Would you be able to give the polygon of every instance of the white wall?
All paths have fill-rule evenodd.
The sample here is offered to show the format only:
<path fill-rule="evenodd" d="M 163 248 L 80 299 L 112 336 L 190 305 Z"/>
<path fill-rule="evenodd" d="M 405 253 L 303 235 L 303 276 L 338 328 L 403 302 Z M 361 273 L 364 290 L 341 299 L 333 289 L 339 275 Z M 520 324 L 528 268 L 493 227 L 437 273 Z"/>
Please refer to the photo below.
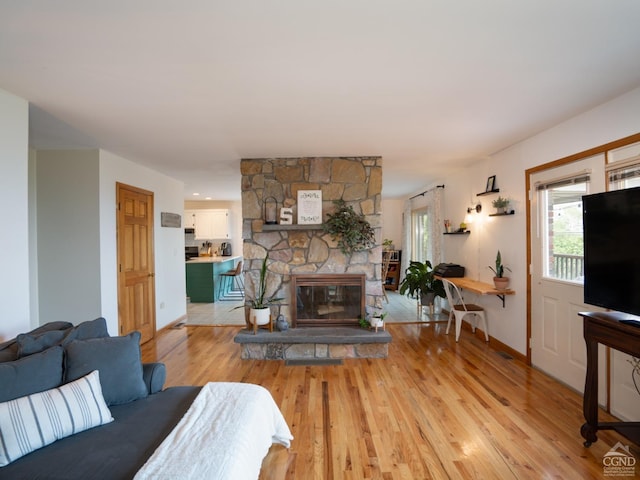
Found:
<path fill-rule="evenodd" d="M 516 291 L 516 295 L 507 297 L 505 309 L 497 298 L 478 298 L 469 295 L 469 300 L 480 303 L 487 308 L 490 320 L 489 329 L 492 336 L 523 354 L 526 354 L 526 282 L 527 268 L 526 261 L 525 170 L 543 164 L 640 132 L 640 87 L 630 92 L 517 144 L 447 178 L 445 193 L 445 217 L 459 223 L 465 216 L 467 207 L 478 200 L 482 203 L 483 211 L 469 227 L 471 234 L 467 236 L 446 236 L 444 243 L 445 261 L 463 264 L 469 277 L 490 283 L 493 275 L 487 266 L 493 264 L 497 249 L 501 251 L 505 264 L 510 267 L 511 287 Z M 476 194 L 485 190 L 486 180 L 490 175 L 496 175 L 500 195 L 507 196 L 516 212 L 514 216 L 487 217 L 493 211 L 491 201 L 495 196 L 476 197 Z"/>
<path fill-rule="evenodd" d="M 154 233 L 156 304 L 156 325 L 159 329 L 186 315 L 186 288 L 184 250 L 184 230 L 180 228 L 161 227 L 160 212 L 166 212 L 182 214 L 184 206 L 183 193 L 184 185 L 178 181 L 106 151 L 100 150 L 100 262 L 102 315 L 107 319 L 109 331 L 112 335 L 116 334 L 118 321 L 117 284 L 116 205 L 116 182 L 122 183 L 154 192 Z"/>
<path fill-rule="evenodd" d="M 161 227 L 161 212 L 182 213 L 182 183 L 105 151 L 99 150 L 36 151 L 37 204 L 39 323 L 57 320 L 66 320 L 75 324 L 101 316 L 106 318 L 109 331 L 114 336 L 118 331 L 116 216 L 116 181 L 154 192 L 154 236 L 156 303 L 156 327 L 161 328 L 186 315 L 186 296 L 183 229 Z"/>
<path fill-rule="evenodd" d="M 382 199 L 382 226 L 381 241 L 388 238 L 392 240 L 396 249 L 401 249 L 402 241 L 402 219 L 404 203 L 404 199 L 391 198 L 393 199 Z"/>
<path fill-rule="evenodd" d="M 39 322 L 68 321 L 75 324 L 101 316 L 100 275 L 99 253 L 100 249 L 99 227 L 98 150 L 38 150 L 36 154 L 35 176 L 37 215 L 37 277 L 31 280 L 37 280 Z"/>
<path fill-rule="evenodd" d="M 30 329 L 29 249 L 28 144 L 28 102 L 0 89 L 0 203 L 4 206 L 2 214 L 2 225 L 0 229 L 0 309 L 0 342 L 12 337 L 16 334 Z"/>

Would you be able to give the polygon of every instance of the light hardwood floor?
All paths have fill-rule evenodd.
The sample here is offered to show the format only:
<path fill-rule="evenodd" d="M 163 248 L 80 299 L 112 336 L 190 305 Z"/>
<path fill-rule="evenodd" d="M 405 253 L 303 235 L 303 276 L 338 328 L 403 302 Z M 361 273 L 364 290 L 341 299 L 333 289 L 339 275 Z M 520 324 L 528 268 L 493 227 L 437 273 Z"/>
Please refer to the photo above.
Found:
<path fill-rule="evenodd" d="M 289 451 L 279 446 L 272 447 L 263 464 L 261 479 L 548 479 L 604 479 L 602 458 L 618 441 L 631 446 L 632 453 L 640 461 L 640 449 L 612 431 L 599 432 L 599 441 L 585 449 L 579 430 L 583 421 L 581 396 L 558 382 L 516 360 L 505 358 L 464 329 L 457 345 L 452 335 L 444 335 L 445 324 L 388 324 L 393 338 L 387 359 L 347 360 L 340 366 L 285 366 L 283 361 L 240 360 L 240 346 L 232 342 L 239 327 L 186 327 L 161 331 L 156 339 L 142 346 L 144 361 L 163 361 L 168 369 L 167 386 L 191 384 L 201 385 L 209 381 L 231 381 L 257 383 L 269 389 L 284 415 L 295 438 Z M 601 413 L 601 420 L 611 418 Z"/>

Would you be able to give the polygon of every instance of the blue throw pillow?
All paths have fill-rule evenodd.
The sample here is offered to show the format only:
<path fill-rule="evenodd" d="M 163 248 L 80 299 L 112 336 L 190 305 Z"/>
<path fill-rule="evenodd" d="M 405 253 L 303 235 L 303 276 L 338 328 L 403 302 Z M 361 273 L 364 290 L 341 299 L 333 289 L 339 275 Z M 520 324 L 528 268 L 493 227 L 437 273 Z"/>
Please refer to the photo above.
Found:
<path fill-rule="evenodd" d="M 80 340 L 84 340 L 92 338 L 98 338 L 109 337 L 105 318 L 100 317 L 93 320 L 83 322 L 74 327 L 75 335 L 74 339 Z"/>
<path fill-rule="evenodd" d="M 16 337 L 17 349 L 17 358 L 21 358 L 45 350 L 50 347 L 60 345 L 64 346 L 75 340 L 84 340 L 92 338 L 98 338 L 109 337 L 105 319 L 101 317 L 94 320 L 83 322 L 74 327 L 66 327 L 67 322 L 53 322 L 33 331 L 25 334 L 20 334 Z M 53 326 L 58 324 L 65 329 L 56 330 L 50 329 L 42 330 L 43 327 Z"/>
<path fill-rule="evenodd" d="M 0 344 L 0 362 L 6 362 L 15 360 L 21 357 L 20 353 L 20 349 L 17 338 L 14 338 Z M 63 321 L 56 321 L 52 322 L 49 322 L 36 328 L 24 335 L 37 336 L 50 331 L 67 330 L 74 326 L 71 323 Z M 36 353 L 45 349 L 53 345 L 48 345 L 47 347 L 34 349 L 29 353 Z"/>
<path fill-rule="evenodd" d="M 58 346 L 11 362 L 0 363 L 0 402 L 4 402 L 57 387 L 63 382 L 63 348 Z"/>
<path fill-rule="evenodd" d="M 19 334 L 16 338 L 18 349 L 17 354 L 19 359 L 20 358 L 43 351 L 53 346 L 60 345 L 65 337 L 70 333 L 66 330 L 53 330 L 38 334 Z"/>
<path fill-rule="evenodd" d="M 107 405 L 117 405 L 127 403 L 148 396 L 148 391 L 143 378 L 143 371 L 139 344 L 141 336 L 139 332 L 133 332 L 127 336 L 117 337 L 94 338 L 86 340 L 74 340 L 66 346 L 66 357 L 65 382 L 70 382 L 86 375 L 94 370 L 98 370 L 103 394 Z"/>

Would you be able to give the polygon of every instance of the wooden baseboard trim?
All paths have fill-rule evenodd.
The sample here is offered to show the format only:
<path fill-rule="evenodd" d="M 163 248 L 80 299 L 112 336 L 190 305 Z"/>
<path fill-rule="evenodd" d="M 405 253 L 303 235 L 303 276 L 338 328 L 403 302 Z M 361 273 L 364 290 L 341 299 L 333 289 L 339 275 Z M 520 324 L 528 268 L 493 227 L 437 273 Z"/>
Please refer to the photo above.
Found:
<path fill-rule="evenodd" d="M 489 335 L 489 346 L 494 350 L 498 352 L 503 352 L 507 354 L 515 359 L 524 363 L 528 365 L 526 355 L 521 353 L 504 343 Z M 477 327 L 475 334 L 476 337 L 484 341 L 485 339 L 485 334 L 483 330 Z M 463 322 L 462 328 L 469 332 L 473 334 L 471 326 L 468 322 Z M 452 329 L 454 326 L 452 323 Z"/>

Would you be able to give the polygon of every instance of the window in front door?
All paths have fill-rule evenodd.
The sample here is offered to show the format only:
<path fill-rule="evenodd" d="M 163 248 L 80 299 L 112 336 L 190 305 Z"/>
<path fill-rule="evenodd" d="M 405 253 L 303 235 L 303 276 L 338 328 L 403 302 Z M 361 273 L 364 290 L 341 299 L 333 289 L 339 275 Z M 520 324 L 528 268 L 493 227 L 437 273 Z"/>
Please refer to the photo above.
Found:
<path fill-rule="evenodd" d="M 583 283 L 583 262 L 584 256 L 583 247 L 582 196 L 588 194 L 589 174 L 582 174 L 578 176 L 547 182 L 535 186 L 538 192 L 540 209 L 539 213 L 543 239 L 542 272 L 544 277 L 579 283 Z"/>

